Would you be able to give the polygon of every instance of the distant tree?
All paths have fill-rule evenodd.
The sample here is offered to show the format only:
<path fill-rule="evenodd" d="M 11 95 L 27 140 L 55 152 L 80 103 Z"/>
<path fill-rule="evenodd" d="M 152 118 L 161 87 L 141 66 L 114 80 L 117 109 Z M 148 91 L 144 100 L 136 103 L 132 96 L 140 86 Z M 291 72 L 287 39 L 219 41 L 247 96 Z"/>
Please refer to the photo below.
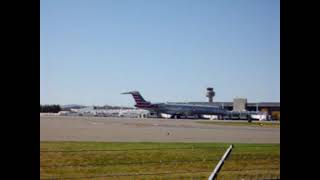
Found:
<path fill-rule="evenodd" d="M 57 112 L 61 111 L 61 109 L 60 105 L 54 105 L 56 104 L 52 105 L 41 105 L 40 103 L 40 112 L 47 113 L 59 113 Z"/>

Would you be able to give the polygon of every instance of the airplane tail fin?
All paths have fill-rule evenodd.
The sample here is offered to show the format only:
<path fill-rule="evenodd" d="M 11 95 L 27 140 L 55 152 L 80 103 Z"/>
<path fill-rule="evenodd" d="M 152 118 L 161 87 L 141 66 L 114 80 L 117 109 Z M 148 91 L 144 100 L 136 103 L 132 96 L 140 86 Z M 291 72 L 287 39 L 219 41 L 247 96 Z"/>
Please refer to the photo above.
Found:
<path fill-rule="evenodd" d="M 138 91 L 133 91 L 129 92 L 125 92 L 120 94 L 131 94 L 133 97 L 136 103 L 136 107 L 150 107 L 151 105 L 151 103 L 145 100 Z"/>

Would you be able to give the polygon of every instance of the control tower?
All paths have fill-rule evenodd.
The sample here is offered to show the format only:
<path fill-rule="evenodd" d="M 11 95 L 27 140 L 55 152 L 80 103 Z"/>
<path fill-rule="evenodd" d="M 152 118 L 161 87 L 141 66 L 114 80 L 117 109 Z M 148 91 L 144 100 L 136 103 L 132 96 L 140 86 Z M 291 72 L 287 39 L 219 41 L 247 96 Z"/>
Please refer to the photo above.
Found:
<path fill-rule="evenodd" d="M 208 102 L 211 103 L 213 102 L 213 97 L 215 96 L 215 92 L 214 92 L 212 87 L 209 87 L 207 88 L 206 97 L 208 97 Z"/>

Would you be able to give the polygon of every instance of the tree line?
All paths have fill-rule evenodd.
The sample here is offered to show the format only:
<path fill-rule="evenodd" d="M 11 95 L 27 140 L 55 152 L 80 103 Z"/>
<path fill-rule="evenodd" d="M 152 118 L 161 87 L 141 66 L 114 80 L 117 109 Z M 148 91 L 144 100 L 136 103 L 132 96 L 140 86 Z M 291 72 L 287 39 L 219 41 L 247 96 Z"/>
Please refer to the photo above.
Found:
<path fill-rule="evenodd" d="M 57 112 L 61 111 L 61 109 L 60 105 L 41 105 L 40 103 L 40 113 L 59 113 Z"/>

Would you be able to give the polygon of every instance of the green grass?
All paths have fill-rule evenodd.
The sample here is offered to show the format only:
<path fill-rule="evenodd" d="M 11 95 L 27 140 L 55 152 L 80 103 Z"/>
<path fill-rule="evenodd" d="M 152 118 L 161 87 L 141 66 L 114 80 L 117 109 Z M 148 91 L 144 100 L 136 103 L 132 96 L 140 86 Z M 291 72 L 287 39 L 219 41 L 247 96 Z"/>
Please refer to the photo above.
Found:
<path fill-rule="evenodd" d="M 158 173 L 162 175 L 127 176 L 121 176 L 109 177 L 106 179 L 182 179 L 182 178 L 207 179 L 214 168 L 230 144 L 220 143 L 118 143 L 96 142 L 40 142 L 40 174 L 41 178 L 63 177 L 80 177 L 93 176 L 112 174 L 125 174 L 140 173 L 144 174 L 151 173 Z M 265 166 L 272 169 L 279 169 L 280 160 L 280 145 L 272 144 L 261 144 L 257 145 L 249 144 L 236 144 L 230 156 L 224 165 L 219 175 L 221 177 L 244 173 L 248 175 L 264 174 L 258 168 L 266 170 Z M 273 170 L 267 173 L 279 174 L 278 170 Z M 176 174 L 164 174 L 169 172 L 173 172 Z M 94 179 L 105 179 L 107 177 L 102 177 Z M 244 170 L 246 171 L 230 171 L 232 170 Z M 248 172 L 245 170 L 255 169 Z"/>
<path fill-rule="evenodd" d="M 262 145 L 254 144 L 256 145 L 242 144 L 238 144 L 232 151 L 226 162 L 224 163 L 223 167 L 220 172 L 218 178 L 223 179 L 225 178 L 228 179 L 231 177 L 236 177 L 239 179 L 254 179 L 265 178 L 280 177 L 280 145 Z"/>
<path fill-rule="evenodd" d="M 237 126 L 241 126 L 258 127 L 267 127 L 276 128 L 280 128 L 280 123 L 261 122 L 254 122 L 254 121 L 250 123 L 248 122 L 239 122 L 235 121 L 231 122 L 226 122 L 210 121 L 196 121 L 197 123 L 208 124 L 222 125 Z"/>

